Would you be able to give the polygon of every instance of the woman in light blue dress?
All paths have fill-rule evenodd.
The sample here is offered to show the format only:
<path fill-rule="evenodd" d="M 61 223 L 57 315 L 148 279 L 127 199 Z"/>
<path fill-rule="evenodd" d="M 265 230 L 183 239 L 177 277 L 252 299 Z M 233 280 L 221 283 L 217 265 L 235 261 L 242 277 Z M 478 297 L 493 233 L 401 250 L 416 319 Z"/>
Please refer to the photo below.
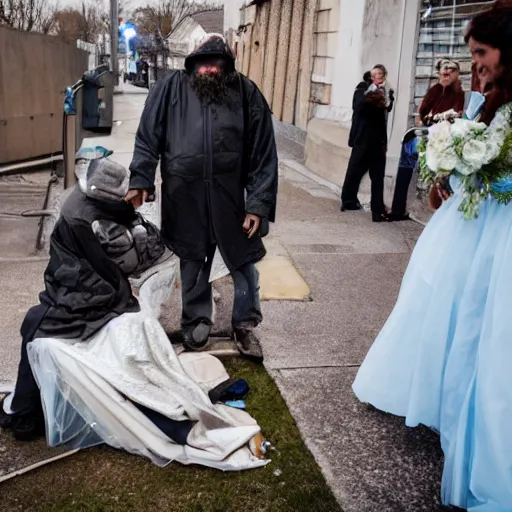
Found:
<path fill-rule="evenodd" d="M 443 194 L 445 200 L 422 234 L 412 255 L 395 308 L 362 365 L 353 386 L 354 392 L 360 400 L 386 412 L 405 417 L 408 427 L 423 424 L 439 432 L 445 459 L 442 487 L 442 502 L 476 512 L 512 512 L 512 204 L 502 205 L 491 197 L 482 202 L 479 217 L 467 221 L 459 210 L 462 198 L 460 183 L 452 177 L 450 196 Z M 493 83 L 491 88 L 480 119 L 490 125 L 496 113 L 512 103 L 512 0 L 500 0 L 489 10 L 475 17 L 468 30 L 467 40 L 483 82 Z"/>

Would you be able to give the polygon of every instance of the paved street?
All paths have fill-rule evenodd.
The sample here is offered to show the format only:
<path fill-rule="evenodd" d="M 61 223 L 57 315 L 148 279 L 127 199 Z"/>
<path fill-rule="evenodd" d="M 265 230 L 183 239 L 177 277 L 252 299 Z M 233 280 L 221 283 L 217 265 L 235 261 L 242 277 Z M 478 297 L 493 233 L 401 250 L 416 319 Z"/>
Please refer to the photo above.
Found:
<path fill-rule="evenodd" d="M 439 509 L 439 490 L 441 475 L 441 453 L 437 436 L 425 429 L 406 429 L 401 419 L 387 416 L 357 402 L 353 396 L 351 386 L 357 368 L 392 308 L 412 249 L 423 227 L 412 222 L 389 224 L 373 224 L 368 213 L 340 213 L 338 197 L 329 189 L 284 165 L 281 169 L 280 193 L 277 222 L 272 229 L 268 244 L 278 243 L 287 253 L 311 289 L 310 300 L 301 302 L 273 301 L 263 303 L 265 319 L 260 331 L 266 358 L 266 366 L 276 380 L 307 443 L 322 468 L 344 511 L 363 512 L 435 511 Z M 16 273 L 18 286 L 4 287 L 0 290 L 16 307 L 4 313 L 4 338 L 0 355 L 4 363 L 0 369 L 0 383 L 13 380 L 15 373 L 18 340 L 13 325 L 19 323 L 27 307 L 36 302 L 43 267 L 40 263 L 27 274 L 19 264 L 1 271 Z M 116 97 L 115 119 L 119 122 L 112 137 L 95 141 L 115 151 L 114 158 L 125 166 L 129 163 L 136 126 L 146 96 L 127 88 L 127 93 Z M 281 158 L 300 158 L 300 140 L 294 140 L 278 126 L 278 139 Z"/>

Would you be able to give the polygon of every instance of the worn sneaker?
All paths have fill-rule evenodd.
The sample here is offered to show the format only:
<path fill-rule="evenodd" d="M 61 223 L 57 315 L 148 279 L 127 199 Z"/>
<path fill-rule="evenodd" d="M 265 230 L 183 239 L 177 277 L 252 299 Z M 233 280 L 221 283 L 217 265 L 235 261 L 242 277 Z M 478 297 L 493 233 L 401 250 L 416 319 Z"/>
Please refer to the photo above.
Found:
<path fill-rule="evenodd" d="M 45 422 L 43 414 L 17 415 L 12 415 L 5 413 L 3 405 L 5 398 L 0 401 L 0 427 L 11 431 L 15 439 L 19 441 L 30 441 L 45 436 Z"/>
<path fill-rule="evenodd" d="M 45 426 L 44 417 L 32 414 L 12 418 L 11 430 L 16 440 L 21 441 L 32 441 L 45 436 Z"/>
<path fill-rule="evenodd" d="M 254 362 L 262 364 L 264 358 L 262 348 L 259 340 L 253 330 L 249 329 L 234 328 L 234 334 L 238 349 L 244 357 Z"/>
<path fill-rule="evenodd" d="M 183 345 L 187 351 L 202 351 L 206 350 L 209 345 L 209 337 L 211 329 L 211 326 L 205 323 L 201 322 L 197 326 L 184 329 L 183 332 Z"/>

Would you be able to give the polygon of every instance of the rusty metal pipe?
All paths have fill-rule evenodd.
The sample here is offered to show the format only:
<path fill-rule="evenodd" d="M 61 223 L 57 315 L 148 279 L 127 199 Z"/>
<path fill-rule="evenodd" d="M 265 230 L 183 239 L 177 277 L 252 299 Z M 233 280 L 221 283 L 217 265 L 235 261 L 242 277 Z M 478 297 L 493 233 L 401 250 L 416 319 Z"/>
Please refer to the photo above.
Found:
<path fill-rule="evenodd" d="M 5 174 L 14 173 L 18 171 L 23 170 L 29 169 L 33 167 L 38 167 L 53 162 L 62 161 L 63 157 L 62 155 L 57 155 L 41 159 L 28 161 L 10 165 L 0 167 L 0 175 Z M 40 171 L 47 171 L 47 168 L 45 168 Z"/>

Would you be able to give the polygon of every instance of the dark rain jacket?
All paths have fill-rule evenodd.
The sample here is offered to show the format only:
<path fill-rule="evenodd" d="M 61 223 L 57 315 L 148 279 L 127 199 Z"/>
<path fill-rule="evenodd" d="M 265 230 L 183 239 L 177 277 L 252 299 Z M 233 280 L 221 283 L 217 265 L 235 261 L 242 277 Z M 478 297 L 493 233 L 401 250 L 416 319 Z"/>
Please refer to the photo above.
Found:
<path fill-rule="evenodd" d="M 274 222 L 278 179 L 278 164 L 271 113 L 263 96 L 254 83 L 242 75 L 232 87 L 233 98 L 237 99 L 237 107 L 202 102 L 191 87 L 189 75 L 193 59 L 204 54 L 216 54 L 228 59 L 234 67 L 233 57 L 227 46 L 219 53 L 207 44 L 189 56 L 186 63 L 187 70 L 173 71 L 159 82 L 149 94 L 136 136 L 134 155 L 131 167 L 130 189 L 154 190 L 155 170 L 160 160 L 162 180 L 162 233 L 167 244 L 182 260 L 205 260 L 210 244 L 216 243 L 229 270 L 234 270 L 247 263 L 259 261 L 266 253 L 259 234 L 250 239 L 242 229 L 246 213 L 258 215 L 265 221 Z"/>
<path fill-rule="evenodd" d="M 137 219 L 136 213 L 131 206 L 122 202 L 110 203 L 93 199 L 86 196 L 77 185 L 64 204 L 51 237 L 50 246 L 50 261 L 44 275 L 45 289 L 40 295 L 40 303 L 48 307 L 34 337 L 79 338 L 86 340 L 112 319 L 124 313 L 140 311 L 139 305 L 132 293 L 130 283 L 118 264 L 111 259 L 94 233 L 92 226 L 95 221 L 108 221 L 128 225 Z"/>

